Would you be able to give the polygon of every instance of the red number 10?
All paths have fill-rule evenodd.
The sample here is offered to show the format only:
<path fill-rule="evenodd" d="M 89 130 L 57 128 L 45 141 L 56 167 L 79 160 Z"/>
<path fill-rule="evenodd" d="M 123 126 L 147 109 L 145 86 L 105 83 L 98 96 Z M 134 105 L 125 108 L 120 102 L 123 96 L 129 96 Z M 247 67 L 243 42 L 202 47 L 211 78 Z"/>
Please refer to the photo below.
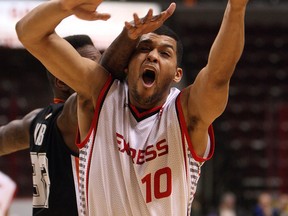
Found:
<path fill-rule="evenodd" d="M 171 169 L 168 167 L 167 167 L 157 170 L 154 176 L 154 195 L 156 199 L 159 199 L 170 196 L 172 191 L 172 180 Z M 148 203 L 152 201 L 152 196 L 151 181 L 152 175 L 153 174 L 149 173 L 142 179 L 142 184 L 146 183 L 146 203 Z M 166 178 L 166 188 L 162 191 L 160 191 L 161 178 Z M 165 182 L 163 179 L 162 183 Z"/>

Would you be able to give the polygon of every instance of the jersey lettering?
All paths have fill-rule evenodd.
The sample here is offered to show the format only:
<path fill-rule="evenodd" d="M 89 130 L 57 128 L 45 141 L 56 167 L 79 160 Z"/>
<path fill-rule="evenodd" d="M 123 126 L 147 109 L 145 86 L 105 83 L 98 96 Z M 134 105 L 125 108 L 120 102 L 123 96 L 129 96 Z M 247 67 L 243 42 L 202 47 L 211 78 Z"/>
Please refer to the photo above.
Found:
<path fill-rule="evenodd" d="M 156 143 L 156 145 L 149 145 L 144 149 L 135 149 L 130 147 L 129 144 L 121 134 L 117 133 L 116 134 L 116 138 L 118 146 L 118 150 L 122 153 L 126 153 L 128 155 L 132 157 L 132 159 L 133 163 L 140 164 L 140 165 L 148 161 L 154 160 L 157 157 L 162 156 L 168 154 L 168 146 L 166 142 L 166 139 L 163 139 Z"/>
<path fill-rule="evenodd" d="M 47 126 L 44 124 L 37 123 L 37 124 L 34 131 L 34 141 L 35 145 L 41 146 L 43 141 L 44 136 Z"/>
<path fill-rule="evenodd" d="M 37 152 L 30 152 L 31 159 L 33 170 L 33 189 L 34 187 L 33 196 L 33 207 L 40 208 L 48 208 L 48 203 L 50 188 L 50 182 L 48 170 L 48 158 L 46 157 L 46 153 L 39 153 L 37 156 Z"/>

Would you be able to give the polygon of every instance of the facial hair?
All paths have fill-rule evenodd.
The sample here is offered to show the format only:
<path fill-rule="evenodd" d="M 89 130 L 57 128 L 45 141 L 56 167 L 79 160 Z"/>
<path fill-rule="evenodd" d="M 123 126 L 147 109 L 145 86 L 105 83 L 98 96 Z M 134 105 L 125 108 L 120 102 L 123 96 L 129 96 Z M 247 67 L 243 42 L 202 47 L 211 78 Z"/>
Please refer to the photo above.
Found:
<path fill-rule="evenodd" d="M 131 95 L 138 104 L 139 105 L 144 107 L 138 107 L 141 108 L 145 108 L 150 109 L 156 106 L 159 101 L 162 101 L 166 91 L 168 90 L 166 89 L 170 89 L 171 84 L 167 82 L 167 84 L 165 81 L 165 85 L 161 88 L 160 89 L 157 85 L 155 88 L 152 95 L 151 95 L 147 97 L 143 97 L 143 95 L 140 95 L 138 89 L 137 91 L 137 86 L 136 82 L 133 86 L 130 87 Z M 161 105 L 160 103 L 159 105 Z"/>

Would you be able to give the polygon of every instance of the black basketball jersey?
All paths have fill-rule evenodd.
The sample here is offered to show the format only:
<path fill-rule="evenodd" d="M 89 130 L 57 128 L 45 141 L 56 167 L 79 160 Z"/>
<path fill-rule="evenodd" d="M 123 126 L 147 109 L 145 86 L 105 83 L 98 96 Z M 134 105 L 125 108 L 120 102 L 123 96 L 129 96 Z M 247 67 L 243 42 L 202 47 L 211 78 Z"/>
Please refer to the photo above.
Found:
<path fill-rule="evenodd" d="M 71 216 L 78 215 L 77 201 L 78 193 L 77 194 L 78 188 L 77 168 L 78 156 L 69 149 L 65 144 L 62 136 L 56 123 L 58 115 L 60 114 L 63 108 L 63 104 L 51 104 L 40 112 L 34 119 L 31 125 L 30 132 L 30 153 L 33 170 L 33 215 L 66 216 Z"/>

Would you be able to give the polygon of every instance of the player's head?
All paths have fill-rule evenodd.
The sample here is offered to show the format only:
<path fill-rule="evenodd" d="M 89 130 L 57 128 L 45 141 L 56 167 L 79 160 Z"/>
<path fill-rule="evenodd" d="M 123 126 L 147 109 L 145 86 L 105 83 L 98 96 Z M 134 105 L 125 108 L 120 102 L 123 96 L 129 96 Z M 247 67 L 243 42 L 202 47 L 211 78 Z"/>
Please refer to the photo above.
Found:
<path fill-rule="evenodd" d="M 71 35 L 63 38 L 72 45 L 82 57 L 88 58 L 95 61 L 99 61 L 101 57 L 101 53 L 99 51 L 94 45 L 91 39 L 88 35 Z M 47 72 L 47 76 L 54 95 L 54 97 L 61 98 L 62 100 L 66 100 L 73 92 L 74 94 L 74 90 L 70 88 L 70 87 L 60 80 L 58 79 L 52 74 L 48 71 Z"/>
<path fill-rule="evenodd" d="M 78 52 L 82 57 L 85 57 L 95 61 L 99 61 L 101 57 L 101 53 L 100 52 L 94 45 L 91 39 L 88 35 L 71 35 L 73 36 L 68 36 L 63 38 L 70 43 Z"/>
<path fill-rule="evenodd" d="M 157 106 L 161 106 L 165 102 L 168 95 L 173 84 L 180 82 L 183 73 L 181 68 L 178 65 L 180 64 L 182 56 L 182 44 L 177 35 L 170 29 L 166 26 L 163 26 L 155 31 L 142 35 L 134 52 L 130 59 L 127 70 L 127 80 L 129 88 L 129 99 L 133 105 L 143 109 L 150 109 Z"/>
<path fill-rule="evenodd" d="M 168 36 L 172 38 L 176 41 L 177 51 L 176 49 L 177 59 L 177 64 L 180 68 L 182 62 L 183 50 L 183 46 L 182 42 L 180 38 L 172 29 L 165 25 L 163 25 L 161 26 L 152 33 L 154 33 L 160 35 L 164 35 Z"/>

